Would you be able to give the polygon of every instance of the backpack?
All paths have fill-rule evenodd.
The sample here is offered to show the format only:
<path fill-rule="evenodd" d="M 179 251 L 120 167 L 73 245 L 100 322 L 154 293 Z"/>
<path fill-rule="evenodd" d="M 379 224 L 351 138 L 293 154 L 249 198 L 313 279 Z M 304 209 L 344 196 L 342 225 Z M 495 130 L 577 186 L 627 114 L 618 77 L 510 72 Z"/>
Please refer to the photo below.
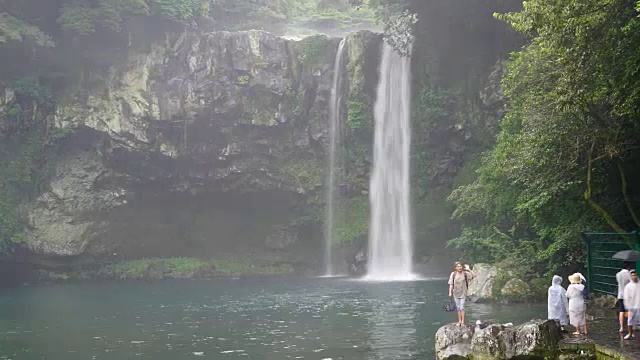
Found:
<path fill-rule="evenodd" d="M 454 302 L 452 298 L 451 298 L 449 302 L 444 304 L 443 306 L 443 310 L 446 312 L 452 312 L 457 310 L 456 304 Z"/>

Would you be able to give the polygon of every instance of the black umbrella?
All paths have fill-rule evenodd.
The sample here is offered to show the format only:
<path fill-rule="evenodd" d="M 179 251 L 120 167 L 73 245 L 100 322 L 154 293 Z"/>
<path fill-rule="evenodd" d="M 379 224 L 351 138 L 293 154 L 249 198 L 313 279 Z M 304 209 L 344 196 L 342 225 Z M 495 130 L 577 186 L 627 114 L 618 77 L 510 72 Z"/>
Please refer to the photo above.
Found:
<path fill-rule="evenodd" d="M 624 250 L 626 251 L 622 251 L 618 252 L 612 256 L 612 258 L 627 261 L 636 261 L 640 260 L 640 251 L 630 250 Z"/>

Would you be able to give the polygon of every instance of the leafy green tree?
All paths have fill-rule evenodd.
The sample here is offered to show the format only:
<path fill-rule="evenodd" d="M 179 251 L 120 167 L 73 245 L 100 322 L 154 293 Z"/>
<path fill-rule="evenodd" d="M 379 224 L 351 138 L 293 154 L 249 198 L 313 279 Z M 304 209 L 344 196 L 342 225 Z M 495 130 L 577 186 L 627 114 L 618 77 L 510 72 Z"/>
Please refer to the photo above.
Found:
<path fill-rule="evenodd" d="M 525 1 L 522 11 L 496 15 L 517 30 L 529 36 L 532 41 L 512 56 L 503 85 L 509 104 L 495 148 L 486 154 L 475 182 L 457 189 L 451 196 L 457 207 L 454 215 L 463 222 L 463 235 L 451 242 L 472 254 L 476 252 L 497 260 L 506 256 L 516 257 L 535 268 L 545 264 L 552 269 L 570 260 L 580 262 L 579 258 L 572 257 L 581 246 L 577 232 L 609 228 L 621 233 L 640 226 L 637 214 L 640 177 L 638 170 L 640 142 L 640 47 L 640 26 L 635 1 L 621 0 L 554 1 L 548 0 Z"/>
<path fill-rule="evenodd" d="M 547 189 L 558 191 L 579 183 L 583 187 L 585 200 L 616 231 L 625 231 L 611 214 L 597 202 L 597 194 L 609 195 L 606 188 L 610 169 L 617 169 L 620 183 L 628 183 L 625 162 L 633 159 L 640 144 L 637 139 L 640 129 L 638 108 L 640 77 L 640 51 L 636 45 L 640 39 L 640 22 L 630 1 L 565 1 L 559 2 L 539 1 L 527 2 L 521 12 L 501 16 L 518 30 L 535 35 L 533 41 L 521 52 L 515 55 L 504 83 L 506 93 L 511 101 L 511 111 L 503 123 L 504 144 L 510 140 L 520 142 L 518 149 L 497 149 L 518 162 L 518 170 L 509 175 L 532 190 Z M 612 192 L 620 191 L 630 217 L 640 226 L 627 192 L 628 185 L 621 189 L 611 188 Z"/>
<path fill-rule="evenodd" d="M 211 0 L 150 0 L 150 7 L 153 14 L 161 16 L 169 19 L 182 21 L 191 20 L 199 16 L 207 16 L 211 8 Z"/>
<path fill-rule="evenodd" d="M 54 44 L 51 37 L 43 32 L 37 27 L 25 21 L 6 13 L 0 13 L 0 44 L 11 42 L 21 42 L 29 40 L 33 41 L 38 46 L 48 47 Z"/>

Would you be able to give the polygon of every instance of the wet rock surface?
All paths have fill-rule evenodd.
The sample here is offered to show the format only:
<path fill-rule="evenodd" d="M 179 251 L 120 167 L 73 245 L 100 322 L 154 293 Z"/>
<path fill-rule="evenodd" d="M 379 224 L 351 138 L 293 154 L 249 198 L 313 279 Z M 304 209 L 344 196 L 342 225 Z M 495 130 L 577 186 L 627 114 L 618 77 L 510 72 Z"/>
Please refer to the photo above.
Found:
<path fill-rule="evenodd" d="M 438 360 L 471 359 L 475 360 L 504 359 L 516 359 L 520 358 L 535 359 L 547 359 L 557 356 L 559 350 L 558 345 L 562 337 L 559 326 L 554 321 L 546 320 L 533 320 L 518 326 L 507 326 L 500 324 L 487 324 L 479 326 L 465 326 L 461 327 L 451 324 L 441 327 L 436 334 L 436 355 Z"/>
<path fill-rule="evenodd" d="M 521 299 L 527 296 L 530 292 L 530 288 L 528 284 L 524 281 L 520 279 L 511 279 L 505 284 L 501 290 L 501 295 L 507 298 L 512 298 Z"/>
<path fill-rule="evenodd" d="M 180 256 L 211 256 L 223 251 L 236 252 L 287 251 L 319 242 L 319 229 L 299 226 L 295 221 L 322 190 L 328 131 L 328 115 L 337 38 L 318 38 L 306 43 L 290 41 L 263 31 L 193 33 L 167 34 L 164 40 L 129 52 L 128 57 L 102 74 L 77 96 L 58 106 L 55 113 L 55 127 L 74 130 L 63 141 L 61 154 L 53 165 L 51 183 L 39 197 L 24 207 L 29 221 L 25 248 L 39 256 L 109 256 L 116 254 L 125 258 Z M 368 32 L 348 34 L 348 80 L 363 91 L 374 91 L 377 68 L 369 63 L 379 51 L 381 36 Z M 0 97 L 0 110 L 12 94 L 6 91 Z"/>
<path fill-rule="evenodd" d="M 472 351 L 472 340 L 474 336 L 474 331 L 473 327 L 467 326 L 461 327 L 454 324 L 449 324 L 440 328 L 437 332 L 435 346 L 437 359 L 442 360 L 468 359 L 468 357 Z"/>
<path fill-rule="evenodd" d="M 473 266 L 473 269 L 477 276 L 476 278 L 469 282 L 469 287 L 468 296 L 475 302 L 481 302 L 493 299 L 493 283 L 497 273 L 497 268 L 488 264 L 478 263 Z"/>
<path fill-rule="evenodd" d="M 607 308 L 599 308 L 594 304 L 588 305 L 589 320 L 587 321 L 589 333 L 587 337 L 567 335 L 562 344 L 578 345 L 577 344 L 583 345 L 588 344 L 603 346 L 612 350 L 619 355 L 624 356 L 628 359 L 636 359 L 640 358 L 640 328 L 636 328 L 636 338 L 632 340 L 625 340 L 623 339 L 626 334 L 626 330 L 623 334 L 618 333 L 618 314 L 616 310 Z M 573 333 L 573 328 L 569 326 L 566 328 Z"/>

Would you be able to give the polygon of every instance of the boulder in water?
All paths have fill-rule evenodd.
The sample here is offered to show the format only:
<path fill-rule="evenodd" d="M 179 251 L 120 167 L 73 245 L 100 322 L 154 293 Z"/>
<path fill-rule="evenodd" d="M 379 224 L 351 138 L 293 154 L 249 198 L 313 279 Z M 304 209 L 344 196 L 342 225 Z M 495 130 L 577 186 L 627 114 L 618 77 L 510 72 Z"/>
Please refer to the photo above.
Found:
<path fill-rule="evenodd" d="M 455 360 L 459 359 L 480 360 L 503 360 L 523 358 L 532 359 L 541 359 L 555 358 L 560 350 L 558 345 L 562 335 L 558 324 L 552 320 L 532 320 L 524 324 L 513 327 L 506 327 L 500 324 L 491 324 L 485 327 L 459 327 L 454 324 L 449 324 L 440 328 L 436 334 L 435 348 L 437 360 Z"/>
<path fill-rule="evenodd" d="M 502 296 L 509 298 L 524 298 L 530 294 L 530 288 L 528 284 L 524 281 L 520 279 L 510 279 L 504 286 L 501 291 Z"/>
<path fill-rule="evenodd" d="M 509 347 L 507 353 L 508 358 L 520 356 L 530 356 L 533 358 L 547 359 L 551 355 L 557 355 L 559 348 L 559 343 L 562 338 L 562 333 L 559 324 L 553 320 L 532 320 L 519 326 L 512 328 L 514 333 L 513 339 L 514 341 L 513 346 Z"/>
<path fill-rule="evenodd" d="M 495 267 L 488 264 L 479 263 L 474 265 L 473 269 L 477 276 L 477 277 L 469 282 L 469 287 L 468 296 L 475 302 L 480 302 L 492 299 L 493 283 L 498 271 Z"/>
<path fill-rule="evenodd" d="M 471 342 L 472 351 L 475 359 L 476 357 L 484 359 L 502 359 L 506 358 L 505 336 L 508 333 L 503 330 L 507 329 L 501 324 L 492 324 L 484 328 L 475 329 Z"/>
<path fill-rule="evenodd" d="M 436 334 L 435 346 L 437 359 L 442 360 L 468 359 L 468 356 L 471 352 L 471 340 L 474 333 L 473 328 L 465 326 L 461 327 L 454 324 L 448 324 L 439 329 Z"/>

